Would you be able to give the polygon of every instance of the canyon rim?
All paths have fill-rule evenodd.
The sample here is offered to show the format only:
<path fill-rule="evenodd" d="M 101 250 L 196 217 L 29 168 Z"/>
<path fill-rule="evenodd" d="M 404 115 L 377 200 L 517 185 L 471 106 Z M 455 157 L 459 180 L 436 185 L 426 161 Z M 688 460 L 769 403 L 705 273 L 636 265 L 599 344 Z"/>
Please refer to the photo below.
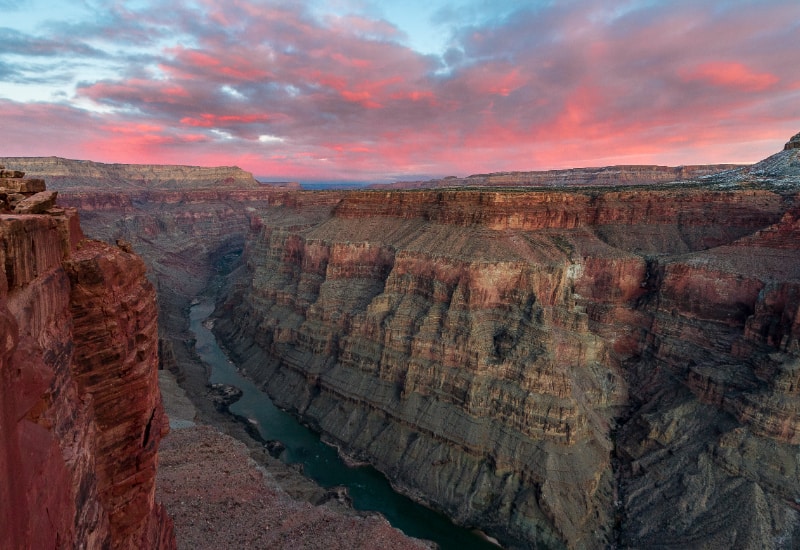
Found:
<path fill-rule="evenodd" d="M 77 392 L 117 356 L 134 358 L 130 372 L 155 373 L 157 348 L 163 364 L 185 380 L 192 350 L 186 331 L 188 304 L 203 291 L 217 298 L 214 330 L 235 361 L 281 406 L 295 413 L 351 458 L 376 465 L 402 491 L 446 513 L 460 523 L 484 529 L 508 548 L 793 548 L 800 541 L 800 133 L 778 153 L 750 167 L 726 166 L 664 179 L 664 167 L 619 169 L 572 187 L 564 174 L 530 177 L 522 187 L 520 174 L 465 178 L 458 188 L 383 189 L 313 192 L 262 185 L 241 169 L 107 165 L 54 158 L 0 158 L 0 164 L 48 180 L 61 208 L 48 203 L 49 213 L 13 214 L 4 223 L 4 322 L 15 337 L 3 354 L 4 387 L 25 398 L 3 399 L 3 429 L 19 442 L 0 453 L 7 473 L 23 467 L 15 450 L 33 442 L 62 488 L 55 498 L 72 513 L 60 533 L 80 538 L 82 525 L 108 525 L 102 537 L 162 537 L 154 526 L 169 523 L 152 498 L 151 482 L 135 483 L 136 525 L 117 520 L 102 464 L 85 449 L 105 449 L 121 463 L 150 464 L 164 422 L 151 374 L 142 374 L 134 452 L 104 439 L 102 426 L 124 420 L 98 395 L 88 408 L 55 414 L 53 407 Z M 99 313 L 86 304 L 113 287 L 102 315 L 119 310 L 137 329 L 96 348 Z M 64 465 L 59 437 L 86 443 L 71 464 Z M 90 237 L 121 245 L 78 244 L 75 209 Z M 36 357 L 36 378 L 13 369 L 23 352 Z M 151 286 L 128 247 L 142 256 L 150 269 Z M 199 403 L 205 390 L 184 382 Z M 16 541 L 30 535 L 11 530 L 3 534 Z M 72 524 L 75 509 L 93 514 Z M 23 515 L 35 518 L 35 503 L 27 503 Z M 12 486 L 3 499 L 25 492 Z"/>

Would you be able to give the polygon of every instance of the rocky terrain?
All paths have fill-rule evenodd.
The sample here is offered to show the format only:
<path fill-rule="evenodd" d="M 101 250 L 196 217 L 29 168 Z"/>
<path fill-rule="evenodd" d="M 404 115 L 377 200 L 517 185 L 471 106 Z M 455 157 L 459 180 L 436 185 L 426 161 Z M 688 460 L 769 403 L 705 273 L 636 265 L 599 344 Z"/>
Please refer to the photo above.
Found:
<path fill-rule="evenodd" d="M 556 190 L 351 192 L 326 214 L 274 209 L 258 212 L 245 248 L 245 264 L 225 305 L 218 310 L 215 327 L 239 361 L 281 405 L 295 411 L 356 459 L 374 463 L 405 491 L 440 508 L 464 524 L 481 526 L 509 546 L 596 547 L 683 547 L 791 548 L 800 542 L 798 313 L 800 284 L 798 150 L 792 147 L 750 168 L 690 182 L 652 187 L 563 188 Z"/>
<path fill-rule="evenodd" d="M 478 187 L 545 187 L 642 185 L 685 181 L 722 172 L 743 168 L 739 165 L 727 164 L 716 165 L 691 165 L 674 167 L 650 165 L 625 165 L 591 168 L 577 168 L 558 170 L 518 172 L 501 172 L 485 174 L 476 174 L 464 177 L 451 176 L 446 178 L 421 181 L 403 181 L 386 184 L 375 184 L 370 187 L 377 189 L 465 188 Z"/>
<path fill-rule="evenodd" d="M 0 539 L 4 548 L 175 548 L 171 519 L 155 501 L 155 478 L 159 441 L 167 430 L 157 378 L 157 333 L 155 291 L 145 277 L 145 267 L 140 258 L 118 247 L 84 239 L 75 210 L 55 207 L 56 192 L 46 191 L 42 179 L 25 179 L 23 172 L 0 169 L 0 309 L 3 343 L 0 353 L 0 470 L 4 476 L 0 488 Z"/>
<path fill-rule="evenodd" d="M 463 524 L 482 527 L 508 547 L 794 548 L 800 544 L 800 343 L 800 220 L 800 133 L 779 153 L 753 166 L 735 169 L 630 167 L 551 172 L 524 180 L 520 174 L 489 174 L 438 183 L 467 189 L 302 192 L 247 184 L 181 183 L 126 187 L 120 175 L 84 187 L 64 181 L 59 201 L 80 208 L 88 232 L 110 242 L 126 238 L 147 261 L 160 298 L 161 363 L 175 372 L 201 417 L 242 438 L 242 430 L 214 413 L 187 329 L 186 309 L 192 297 L 204 289 L 220 297 L 214 328 L 237 360 L 277 403 L 295 412 L 353 459 L 373 462 L 403 491 L 442 510 Z M 274 526 L 276 520 L 258 515 L 260 488 L 238 503 L 225 496 L 191 510 L 176 497 L 178 533 L 191 522 L 187 537 L 211 536 L 213 510 L 242 510 Z M 200 458 L 227 445 L 221 435 L 202 432 L 176 437 L 176 452 L 198 458 L 182 477 L 172 459 L 175 491 L 195 490 L 187 480 L 203 471 Z M 259 475 L 239 466 L 234 469 L 260 487 Z M 506 188 L 518 185 L 546 187 L 542 189 Z"/>
<path fill-rule="evenodd" d="M 176 537 L 179 549 L 214 548 L 273 548 L 388 549 L 407 550 L 431 548 L 426 542 L 407 538 L 379 515 L 358 513 L 338 502 L 335 492 L 323 490 L 246 439 L 250 446 L 220 431 L 236 427 L 233 423 L 212 427 L 195 421 L 207 415 L 196 409 L 168 371 L 161 371 L 163 393 L 172 431 L 161 446 L 158 476 L 158 496 L 175 520 Z"/>
<path fill-rule="evenodd" d="M 226 270 L 238 258 L 255 209 L 284 208 L 328 209 L 339 197 L 321 192 L 299 200 L 286 185 L 220 187 L 212 181 L 183 180 L 169 184 L 181 187 L 202 186 L 194 189 L 153 188 L 137 189 L 135 182 L 141 180 L 135 166 L 129 166 L 120 174 L 109 168 L 108 179 L 80 189 L 69 177 L 61 182 L 58 205 L 67 208 L 77 228 L 75 209 L 80 210 L 83 227 L 91 236 L 135 250 L 147 259 L 149 276 L 158 292 L 160 379 L 172 431 L 164 440 L 159 454 L 158 497 L 174 520 L 177 548 L 294 548 L 321 545 L 326 548 L 428 548 L 430 544 L 409 538 L 390 526 L 382 516 L 357 513 L 292 468 L 271 457 L 231 416 L 219 412 L 209 395 L 206 366 L 196 358 L 187 315 L 189 303 L 210 284 L 215 273 Z M 35 171 L 41 166 L 52 168 L 53 159 L 24 159 L 13 166 Z M 96 541 L 84 535 L 77 537 L 93 548 Z M 90 316 L 86 326 L 103 326 Z M 161 173 L 171 173 L 170 167 L 157 167 Z M 44 180 L 36 179 L 34 185 L 44 188 Z M 228 178 L 224 169 L 218 169 L 223 181 Z M 126 178 L 133 178 L 134 186 L 125 186 Z M 176 385 L 174 374 L 189 393 Z M 72 161 L 75 165 L 95 164 Z"/>

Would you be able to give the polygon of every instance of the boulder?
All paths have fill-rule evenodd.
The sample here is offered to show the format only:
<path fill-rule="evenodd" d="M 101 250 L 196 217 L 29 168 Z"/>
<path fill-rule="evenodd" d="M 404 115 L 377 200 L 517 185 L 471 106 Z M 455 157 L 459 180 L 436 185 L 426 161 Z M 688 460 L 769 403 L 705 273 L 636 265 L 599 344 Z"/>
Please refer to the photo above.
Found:
<path fill-rule="evenodd" d="M 54 207 L 57 196 L 57 191 L 42 191 L 20 201 L 14 208 L 15 213 L 22 214 L 41 214 L 49 210 Z"/>

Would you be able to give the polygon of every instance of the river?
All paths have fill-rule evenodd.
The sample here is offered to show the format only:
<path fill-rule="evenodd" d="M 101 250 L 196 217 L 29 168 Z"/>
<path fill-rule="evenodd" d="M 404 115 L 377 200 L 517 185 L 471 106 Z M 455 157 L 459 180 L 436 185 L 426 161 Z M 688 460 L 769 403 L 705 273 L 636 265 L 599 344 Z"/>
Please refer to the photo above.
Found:
<path fill-rule="evenodd" d="M 261 392 L 253 382 L 241 375 L 217 343 L 214 334 L 202 324 L 213 311 L 213 303 L 208 299 L 192 306 L 190 310 L 190 327 L 196 338 L 196 348 L 203 361 L 211 366 L 210 382 L 227 384 L 242 389 L 243 396 L 229 408 L 231 412 L 246 418 L 255 425 L 265 440 L 278 440 L 287 448 L 281 457 L 286 463 L 301 463 L 305 474 L 323 487 L 346 486 L 355 509 L 380 512 L 394 526 L 410 536 L 434 541 L 444 550 L 458 550 L 481 549 L 494 550 L 498 548 L 478 533 L 458 526 L 444 515 L 419 504 L 392 489 L 391 485 L 383 474 L 369 466 L 348 467 L 334 448 L 323 443 L 317 434 L 303 425 L 292 415 L 276 407 L 265 393 Z"/>

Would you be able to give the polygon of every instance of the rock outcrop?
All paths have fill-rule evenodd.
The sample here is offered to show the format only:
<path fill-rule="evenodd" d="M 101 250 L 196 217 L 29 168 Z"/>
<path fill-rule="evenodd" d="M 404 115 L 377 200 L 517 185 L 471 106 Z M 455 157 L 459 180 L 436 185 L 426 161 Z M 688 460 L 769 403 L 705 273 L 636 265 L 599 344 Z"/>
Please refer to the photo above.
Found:
<path fill-rule="evenodd" d="M 175 548 L 171 521 L 154 499 L 158 443 L 166 427 L 157 382 L 157 334 L 155 292 L 144 276 L 145 268 L 140 258 L 110 246 L 83 239 L 76 210 L 42 206 L 50 203 L 44 200 L 34 213 L 0 212 L 0 322 L 4 341 L 0 350 L 0 471 L 4 480 L 0 487 L 0 539 L 7 548 Z M 22 181 L 18 187 L 41 194 L 39 183 L 26 184 Z"/>
<path fill-rule="evenodd" d="M 736 172 L 689 183 L 625 189 L 349 192 L 329 213 L 267 208 L 255 214 L 245 250 L 245 265 L 227 302 L 218 310 L 215 328 L 239 361 L 280 405 L 295 411 L 353 457 L 373 463 L 409 493 L 440 508 L 464 524 L 480 526 L 509 545 L 590 548 L 606 546 L 788 548 L 800 543 L 800 430 L 800 370 L 800 241 L 796 239 L 800 189 L 790 172 L 776 168 L 769 178 Z"/>

